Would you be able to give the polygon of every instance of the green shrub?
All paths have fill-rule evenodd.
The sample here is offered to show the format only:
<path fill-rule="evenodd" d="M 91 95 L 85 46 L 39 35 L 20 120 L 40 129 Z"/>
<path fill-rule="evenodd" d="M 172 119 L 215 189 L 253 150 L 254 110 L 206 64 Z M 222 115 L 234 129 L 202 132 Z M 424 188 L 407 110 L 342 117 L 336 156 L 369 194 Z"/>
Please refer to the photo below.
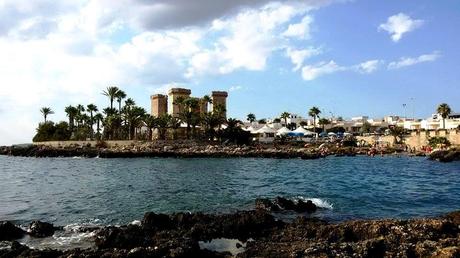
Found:
<path fill-rule="evenodd" d="M 450 146 L 451 144 L 449 140 L 445 137 L 430 137 L 428 140 L 429 145 L 434 148 L 440 146 L 438 145 Z"/>

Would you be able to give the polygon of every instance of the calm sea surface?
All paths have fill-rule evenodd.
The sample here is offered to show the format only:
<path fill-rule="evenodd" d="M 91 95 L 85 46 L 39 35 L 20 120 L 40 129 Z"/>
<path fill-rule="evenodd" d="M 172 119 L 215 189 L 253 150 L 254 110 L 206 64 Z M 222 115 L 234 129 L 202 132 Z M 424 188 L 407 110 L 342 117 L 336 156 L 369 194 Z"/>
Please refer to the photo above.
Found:
<path fill-rule="evenodd" d="M 401 218 L 438 215 L 450 211 L 460 209 L 460 162 L 446 164 L 429 161 L 423 158 L 393 157 L 332 157 L 316 160 L 287 160 L 247 158 L 241 159 L 176 159 L 172 158 L 106 159 L 62 158 L 28 158 L 0 156 L 0 220 L 10 220 L 25 224 L 36 219 L 52 222 L 58 225 L 77 223 L 121 224 L 140 219 L 146 211 L 170 213 L 180 211 L 224 212 L 253 208 L 255 198 L 280 196 L 310 199 L 324 208 L 313 216 L 334 220 L 341 220 L 353 218 L 379 218 L 386 217 Z"/>

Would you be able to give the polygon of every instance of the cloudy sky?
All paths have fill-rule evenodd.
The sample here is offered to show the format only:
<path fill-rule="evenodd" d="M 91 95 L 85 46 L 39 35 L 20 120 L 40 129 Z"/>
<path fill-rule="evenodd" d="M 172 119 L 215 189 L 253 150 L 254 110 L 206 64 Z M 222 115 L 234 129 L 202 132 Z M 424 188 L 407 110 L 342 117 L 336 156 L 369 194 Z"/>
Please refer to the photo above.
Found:
<path fill-rule="evenodd" d="M 228 110 L 231 117 L 244 118 L 251 111 L 258 117 L 273 117 L 284 111 L 306 115 L 307 110 L 314 105 L 319 106 L 326 115 L 349 117 L 360 115 L 379 117 L 389 114 L 403 114 L 427 117 L 433 112 L 437 104 L 447 101 L 455 111 L 460 111 L 460 2 L 456 0 L 433 1 L 429 0 L 406 1 L 350 0 L 302 0 L 282 1 L 252 0 L 118 0 L 67 1 L 45 0 L 0 0 L 0 145 L 30 141 L 41 118 L 39 107 L 49 106 L 57 113 L 50 118 L 57 121 L 66 119 L 63 109 L 66 105 L 95 103 L 101 108 L 109 104 L 100 91 L 110 85 L 117 85 L 149 111 L 149 95 L 166 91 L 174 85 L 191 88 L 194 95 L 201 96 L 213 90 L 226 90 L 230 92 Z"/>

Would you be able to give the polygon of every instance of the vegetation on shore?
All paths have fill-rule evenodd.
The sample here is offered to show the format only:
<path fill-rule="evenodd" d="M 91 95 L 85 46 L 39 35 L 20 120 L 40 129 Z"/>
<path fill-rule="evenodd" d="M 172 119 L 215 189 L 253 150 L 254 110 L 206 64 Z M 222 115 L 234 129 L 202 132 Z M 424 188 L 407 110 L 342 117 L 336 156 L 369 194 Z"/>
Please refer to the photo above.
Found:
<path fill-rule="evenodd" d="M 137 106 L 134 100 L 127 97 L 126 92 L 112 85 L 101 93 L 109 99 L 109 106 L 101 110 L 94 104 L 83 105 L 79 104 L 75 106 L 69 105 L 64 110 L 68 118 L 68 122 L 61 121 L 57 123 L 47 120 L 48 116 L 55 113 L 50 107 L 44 107 L 40 110 L 44 118 L 44 122 L 40 123 L 33 141 L 38 142 L 42 141 L 87 140 L 151 140 L 153 131 L 157 130 L 159 139 L 166 139 L 169 132 L 169 138 L 176 139 L 178 130 L 182 124 L 186 124 L 186 139 L 192 139 L 230 141 L 237 143 L 248 143 L 250 134 L 240 129 L 238 125 L 243 122 L 232 118 L 226 119 L 225 114 L 226 110 L 221 106 L 216 106 L 212 112 L 199 112 L 201 105 L 212 103 L 211 97 L 206 96 L 200 100 L 195 98 L 178 98 L 174 104 L 178 105 L 180 110 L 178 117 L 174 117 L 168 114 L 157 117 L 150 115 L 144 108 Z M 203 129 L 198 133 L 197 126 Z M 142 132 L 141 127 L 149 129 Z M 224 130 L 223 124 L 228 125 Z"/>

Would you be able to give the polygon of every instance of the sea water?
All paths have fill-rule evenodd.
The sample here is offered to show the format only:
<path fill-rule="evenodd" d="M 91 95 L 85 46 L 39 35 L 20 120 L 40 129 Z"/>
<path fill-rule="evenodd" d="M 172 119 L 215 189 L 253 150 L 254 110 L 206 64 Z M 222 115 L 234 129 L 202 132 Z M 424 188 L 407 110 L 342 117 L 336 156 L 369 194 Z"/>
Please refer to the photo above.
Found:
<path fill-rule="evenodd" d="M 211 213 L 224 213 L 254 208 L 255 198 L 272 198 L 279 196 L 297 199 L 311 200 L 321 208 L 312 216 L 334 221 L 353 219 L 388 218 L 403 218 L 439 215 L 446 212 L 460 209 L 460 163 L 438 163 L 424 158 L 387 156 L 383 157 L 330 157 L 315 160 L 244 158 L 193 158 L 187 159 L 165 158 L 103 159 L 41 158 L 31 158 L 0 156 L 0 220 L 8 220 L 24 225 L 33 220 L 41 220 L 60 225 L 110 225 L 125 224 L 142 219 L 143 214 L 148 211 L 165 213 L 201 211 Z"/>

